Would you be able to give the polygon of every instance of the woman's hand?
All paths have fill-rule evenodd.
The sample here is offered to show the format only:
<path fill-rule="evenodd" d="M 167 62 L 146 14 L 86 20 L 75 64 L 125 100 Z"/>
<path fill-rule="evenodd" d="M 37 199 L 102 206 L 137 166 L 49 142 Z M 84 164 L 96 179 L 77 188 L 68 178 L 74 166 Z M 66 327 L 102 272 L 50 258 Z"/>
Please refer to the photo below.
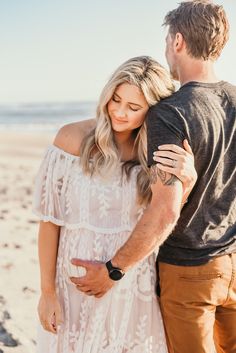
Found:
<path fill-rule="evenodd" d="M 197 173 L 194 166 L 194 156 L 191 148 L 186 138 L 183 143 L 184 148 L 172 144 L 159 146 L 159 150 L 155 152 L 153 159 L 157 162 L 158 168 L 166 172 L 173 174 L 181 180 L 183 184 L 183 203 L 185 203 L 192 189 L 196 182 L 197 178 Z"/>
<path fill-rule="evenodd" d="M 62 313 L 60 304 L 57 297 L 56 293 L 45 294 L 43 293 L 40 298 L 38 306 L 38 312 L 40 321 L 44 329 L 55 334 L 58 330 L 58 326 L 62 323 Z"/>

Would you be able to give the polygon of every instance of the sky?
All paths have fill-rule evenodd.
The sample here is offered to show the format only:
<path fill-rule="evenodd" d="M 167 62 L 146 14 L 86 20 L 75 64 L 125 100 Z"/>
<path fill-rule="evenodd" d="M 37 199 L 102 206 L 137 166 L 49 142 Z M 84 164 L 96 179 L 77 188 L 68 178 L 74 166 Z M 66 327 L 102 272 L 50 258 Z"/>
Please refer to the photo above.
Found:
<path fill-rule="evenodd" d="M 165 39 L 166 32 L 162 26 L 163 19 L 166 13 L 177 6 L 179 1 L 170 0 L 45 0 L 0 0 L 0 104 L 11 103 L 46 102 L 87 101 L 96 101 L 104 85 L 112 72 L 123 62 L 132 57 L 140 55 L 149 55 L 153 57 L 163 65 L 167 67 L 164 55 Z M 231 27 L 230 39 L 223 52 L 216 66 L 218 77 L 236 84 L 236 72 L 235 68 L 236 58 L 236 0 L 218 0 L 217 3 L 222 4 L 227 12 Z"/>

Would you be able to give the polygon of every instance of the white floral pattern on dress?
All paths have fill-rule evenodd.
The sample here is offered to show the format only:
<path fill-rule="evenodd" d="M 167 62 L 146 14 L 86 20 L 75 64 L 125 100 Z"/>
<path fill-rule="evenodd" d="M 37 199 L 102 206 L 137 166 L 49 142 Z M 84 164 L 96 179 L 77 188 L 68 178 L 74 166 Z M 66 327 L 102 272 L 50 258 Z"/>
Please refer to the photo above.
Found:
<path fill-rule="evenodd" d="M 49 221 L 61 226 L 57 265 L 56 285 L 58 296 L 62 306 L 64 319 L 61 327 L 57 335 L 51 334 L 39 328 L 38 353 L 167 353 L 166 343 L 160 310 L 155 291 L 155 262 L 156 254 L 153 254 L 135 266 L 105 295 L 100 299 L 88 296 L 78 291 L 70 280 L 70 276 L 83 276 L 86 272 L 84 268 L 74 266 L 70 263 L 70 259 L 75 257 L 88 260 L 95 260 L 104 262 L 110 259 L 129 237 L 132 230 L 145 209 L 137 205 L 136 199 L 137 195 L 136 181 L 140 166 L 133 168 L 130 180 L 122 176 L 121 169 L 109 181 L 97 176 L 91 178 L 83 174 L 80 164 L 80 159 L 52 145 L 47 150 L 37 175 L 34 199 L 34 212 L 44 221 Z"/>

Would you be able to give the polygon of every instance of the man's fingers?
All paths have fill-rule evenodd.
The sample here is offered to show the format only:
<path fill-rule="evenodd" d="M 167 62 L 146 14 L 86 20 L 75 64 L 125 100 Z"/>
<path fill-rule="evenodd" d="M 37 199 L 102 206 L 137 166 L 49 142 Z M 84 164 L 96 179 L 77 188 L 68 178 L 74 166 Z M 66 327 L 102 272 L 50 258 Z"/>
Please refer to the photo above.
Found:
<path fill-rule="evenodd" d="M 80 287 L 83 287 L 86 283 L 86 281 L 87 277 L 85 276 L 81 276 L 83 277 L 70 277 L 70 280 L 76 285 Z"/>
<path fill-rule="evenodd" d="M 90 261 L 83 260 L 75 258 L 73 258 L 72 260 L 71 258 L 71 263 L 76 266 L 80 266 L 86 268 L 86 269 L 90 267 L 91 263 Z"/>
<path fill-rule="evenodd" d="M 97 296 L 100 292 L 99 293 L 95 291 L 91 290 L 91 288 L 86 287 L 82 287 L 76 286 L 76 287 L 79 291 L 84 293 L 85 294 L 89 296 Z"/>
<path fill-rule="evenodd" d="M 84 292 L 92 291 L 91 290 L 91 288 L 79 286 L 80 285 L 76 285 L 76 287 L 79 291 Z"/>
<path fill-rule="evenodd" d="M 94 295 L 93 291 L 89 290 L 90 291 L 86 291 L 85 294 L 89 296 L 93 296 Z"/>

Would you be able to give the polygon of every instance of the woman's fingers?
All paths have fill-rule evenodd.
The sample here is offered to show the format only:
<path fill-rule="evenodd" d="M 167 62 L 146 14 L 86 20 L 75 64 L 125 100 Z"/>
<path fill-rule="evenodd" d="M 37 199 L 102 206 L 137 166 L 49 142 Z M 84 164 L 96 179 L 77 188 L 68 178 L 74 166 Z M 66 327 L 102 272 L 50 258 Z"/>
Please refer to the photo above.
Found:
<path fill-rule="evenodd" d="M 162 157 L 153 157 L 153 159 L 157 162 L 162 163 L 164 165 L 169 166 L 173 168 L 177 166 L 176 165 L 178 161 L 177 158 L 175 161 L 174 159 L 170 159 Z"/>
<path fill-rule="evenodd" d="M 61 309 L 59 309 L 56 311 L 55 318 L 55 324 L 57 329 L 59 328 L 62 323 L 63 322 Z"/>
<path fill-rule="evenodd" d="M 187 158 L 189 155 L 187 151 L 183 150 L 183 154 L 175 153 L 177 152 L 165 151 L 160 151 L 154 152 L 154 157 L 161 157 L 177 160 L 177 159 L 179 160 L 180 159 Z"/>
<path fill-rule="evenodd" d="M 169 151 L 158 151 L 154 152 L 153 157 L 154 161 L 156 157 L 167 158 L 181 162 L 186 162 L 190 160 L 192 161 L 193 159 L 193 155 L 188 152 L 184 150 L 183 154 L 181 154 Z"/>
<path fill-rule="evenodd" d="M 176 153 L 168 151 L 156 151 L 155 153 L 154 151 L 153 157 L 162 157 L 171 159 L 175 159 L 174 158 L 176 155 Z"/>
<path fill-rule="evenodd" d="M 159 154 L 159 153 L 164 152 L 165 156 L 167 156 L 166 152 L 167 153 L 169 152 L 173 152 L 176 154 L 183 155 L 189 154 L 193 155 L 193 152 L 191 147 L 187 139 L 184 139 L 183 144 L 183 148 L 173 144 L 168 144 L 159 146 L 157 151 L 154 152 L 154 155 Z"/>
<path fill-rule="evenodd" d="M 192 155 L 193 155 L 193 152 L 191 146 L 189 144 L 187 139 L 186 138 L 183 142 L 183 145 L 186 151 Z"/>
<path fill-rule="evenodd" d="M 187 197 L 193 187 L 197 179 L 197 175 L 196 171 L 194 167 L 194 156 L 191 147 L 186 139 L 183 142 L 183 148 L 173 145 L 166 145 L 160 146 L 159 150 L 155 152 L 153 158 L 157 163 L 158 168 L 163 171 L 175 175 L 183 184 L 184 191 L 188 191 Z"/>
<path fill-rule="evenodd" d="M 40 321 L 42 325 L 45 330 L 53 333 L 57 333 L 58 325 L 59 327 L 62 322 L 62 319 L 60 311 L 57 312 L 45 318 L 40 318 Z"/>
<path fill-rule="evenodd" d="M 160 145 L 158 148 L 159 151 L 171 151 L 175 152 L 179 154 L 184 154 L 184 149 L 174 144 L 167 144 L 163 145 Z"/>
<path fill-rule="evenodd" d="M 62 322 L 62 312 L 61 308 L 60 303 L 55 294 L 51 295 L 52 294 L 42 294 L 39 301 L 38 308 L 38 312 L 40 321 L 42 325 L 45 330 L 53 333 L 57 333 L 58 327 Z"/>
<path fill-rule="evenodd" d="M 174 175 L 178 177 L 179 173 L 177 173 L 177 170 L 175 168 L 169 167 L 159 163 L 156 164 L 160 170 L 167 172 Z"/>
<path fill-rule="evenodd" d="M 52 318 L 48 318 L 46 319 L 41 321 L 41 323 L 43 327 L 45 330 L 50 332 L 54 333 L 58 332 L 56 330 L 56 325 L 53 323 Z"/>

